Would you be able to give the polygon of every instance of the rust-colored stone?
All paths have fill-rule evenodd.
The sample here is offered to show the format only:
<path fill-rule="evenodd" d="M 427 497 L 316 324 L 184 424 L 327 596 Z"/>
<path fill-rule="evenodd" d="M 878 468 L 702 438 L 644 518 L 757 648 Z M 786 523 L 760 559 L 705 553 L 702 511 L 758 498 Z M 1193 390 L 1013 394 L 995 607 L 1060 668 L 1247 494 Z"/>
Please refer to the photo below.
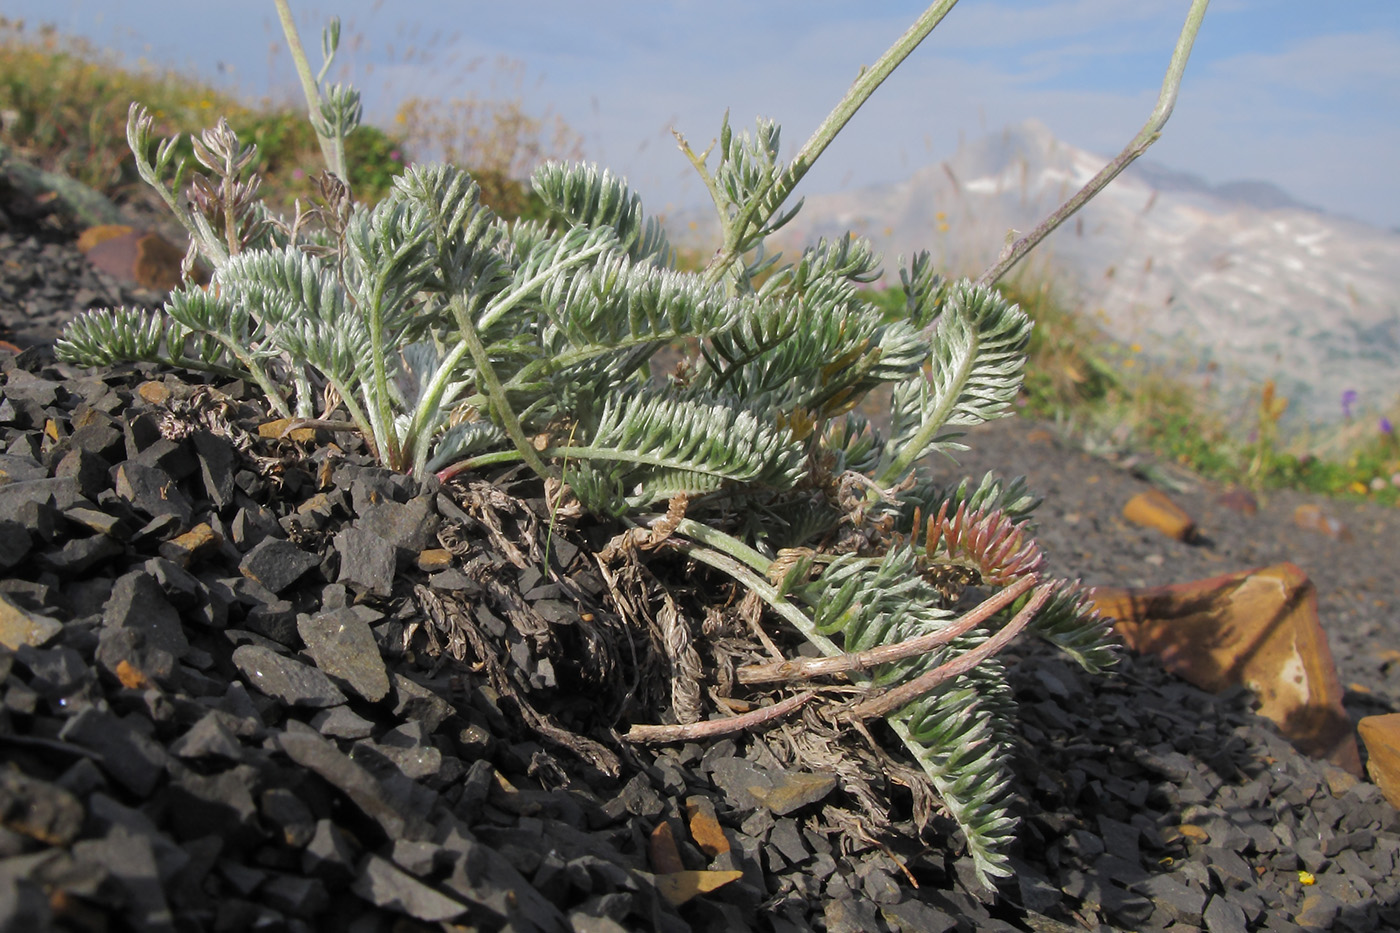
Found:
<path fill-rule="evenodd" d="M 420 551 L 417 560 L 418 568 L 426 572 L 433 572 L 448 569 L 452 564 L 453 556 L 451 551 L 440 548 L 433 548 Z"/>
<path fill-rule="evenodd" d="M 1258 511 L 1258 499 L 1247 490 L 1240 488 L 1234 488 L 1222 494 L 1217 501 L 1220 506 L 1250 517 L 1256 515 Z"/>
<path fill-rule="evenodd" d="M 1376 784 L 1391 804 L 1400 809 L 1400 713 L 1364 717 L 1358 724 L 1358 732 L 1368 752 L 1367 770 L 1372 782 Z"/>
<path fill-rule="evenodd" d="M 1159 655 L 1168 669 L 1201 688 L 1217 693 L 1237 684 L 1246 686 L 1258 695 L 1260 713 L 1275 722 L 1296 748 L 1316 758 L 1326 759 L 1356 775 L 1361 775 L 1359 754 L 1348 716 L 1341 703 L 1343 693 L 1318 612 L 1315 587 L 1299 567 L 1289 563 L 1180 584 L 1138 589 L 1098 588 L 1093 599 L 1098 611 L 1117 621 L 1117 629 L 1131 650 Z"/>
<path fill-rule="evenodd" d="M 158 234 L 121 225 L 108 225 L 91 228 L 80 237 L 78 246 L 92 265 L 120 280 L 158 291 L 169 291 L 182 283 L 181 268 L 185 252 Z M 208 278 L 197 271 L 196 280 L 202 284 Z"/>
<path fill-rule="evenodd" d="M 160 545 L 159 554 L 183 567 L 189 567 L 193 562 L 218 549 L 224 539 L 207 523 L 200 523 L 184 533 Z"/>
<path fill-rule="evenodd" d="M 145 673 L 123 659 L 118 662 L 115 671 L 117 677 L 124 687 L 135 690 L 143 689 L 150 685 Z"/>
<path fill-rule="evenodd" d="M 685 868 L 669 822 L 661 820 L 649 836 L 649 859 L 654 874 L 669 874 L 684 871 Z"/>
<path fill-rule="evenodd" d="M 286 430 L 296 419 L 280 418 L 259 425 L 258 432 L 260 437 L 271 439 L 278 439 L 284 437 L 297 442 L 305 442 L 314 441 L 316 434 L 315 428 L 310 427 L 299 427 Z"/>
<path fill-rule="evenodd" d="M 710 892 L 741 877 L 743 873 L 739 870 L 720 870 L 718 871 L 684 871 L 668 874 L 657 875 L 654 879 L 654 886 L 672 905 L 679 906 L 699 894 Z"/>
<path fill-rule="evenodd" d="M 730 844 L 715 816 L 713 804 L 704 798 L 692 797 L 687 800 L 686 810 L 691 836 L 701 851 L 713 858 L 730 850 Z"/>
<path fill-rule="evenodd" d="M 1297 507 L 1294 512 L 1294 523 L 1301 529 L 1316 532 L 1341 540 L 1350 540 L 1352 536 L 1350 532 L 1341 521 L 1326 513 L 1321 507 L 1311 504 L 1305 504 Z"/>
<path fill-rule="evenodd" d="M 1137 524 L 1157 529 L 1168 536 L 1183 541 L 1189 541 L 1195 536 L 1196 522 L 1178 505 L 1160 490 L 1153 488 L 1136 495 L 1123 507 L 1123 517 Z"/>
<path fill-rule="evenodd" d="M 160 405 L 168 401 L 172 394 L 170 388 L 160 381 L 149 380 L 140 384 L 137 389 L 138 395 L 144 400 L 154 405 Z"/>
<path fill-rule="evenodd" d="M 81 233 L 76 242 L 77 247 L 82 253 L 87 253 L 103 242 L 125 236 L 133 235 L 136 231 L 130 225 L 116 224 L 106 224 L 88 228 Z"/>
<path fill-rule="evenodd" d="M 184 251 L 157 234 L 150 233 L 138 238 L 136 245 L 136 254 L 133 266 L 133 275 L 138 285 L 158 291 L 168 291 L 179 286 L 182 280 L 181 269 L 184 257 Z"/>

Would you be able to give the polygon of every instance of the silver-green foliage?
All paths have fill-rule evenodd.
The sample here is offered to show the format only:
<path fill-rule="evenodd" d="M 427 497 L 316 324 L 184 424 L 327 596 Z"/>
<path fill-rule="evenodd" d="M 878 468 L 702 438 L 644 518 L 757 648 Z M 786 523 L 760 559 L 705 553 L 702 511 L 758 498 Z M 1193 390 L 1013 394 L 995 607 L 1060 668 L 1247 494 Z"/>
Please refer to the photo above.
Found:
<path fill-rule="evenodd" d="M 900 271 L 906 299 L 903 316 L 892 319 L 862 298 L 859 288 L 879 277 L 879 258 L 855 236 L 815 244 L 789 263 L 766 257 L 765 238 L 795 215 L 787 195 L 829 139 L 808 144 L 790 165 L 779 159 L 778 125 L 761 120 L 753 136 L 722 126 L 716 169 L 684 146 L 717 204 L 726 243 L 706 270 L 682 272 L 662 229 L 620 177 L 592 166 L 545 163 L 530 180 L 551 214 L 547 222 L 503 221 L 483 206 L 469 174 L 448 165 L 411 167 L 372 209 L 354 202 L 334 177 L 323 178 L 321 208 L 288 221 L 256 201 L 248 151 L 222 123 L 197 145 L 196 198 L 178 198 L 186 172 L 169 140 L 152 149 L 150 119 L 133 105 L 128 134 L 141 171 L 191 232 L 193 249 L 212 270 L 212 282 L 176 289 L 160 314 L 119 309 L 79 317 L 57 344 L 63 359 L 94 365 L 141 359 L 251 377 L 282 416 L 342 420 L 358 429 L 386 466 L 443 475 L 522 460 L 542 476 L 565 483 L 586 509 L 645 527 L 659 502 L 684 502 L 687 512 L 669 543 L 713 566 L 728 566 L 824 654 L 855 652 L 945 630 L 953 619 L 939 574 L 961 567 L 961 582 L 1037 576 L 1040 565 L 1024 519 L 1035 503 L 1021 485 L 988 478 L 979 486 L 940 487 L 920 467 L 930 453 L 958 450 L 962 429 L 1007 413 L 1020 385 L 1031 321 L 989 286 L 939 280 L 924 254 Z M 932 687 L 886 716 L 967 838 L 978 874 L 986 883 L 1008 873 L 1004 849 L 1015 823 L 1007 808 L 1009 719 L 1001 668 L 990 658 Z M 1093 670 L 1111 663 L 1106 627 L 1074 585 L 1056 585 L 1040 595 L 1030 627 Z M 976 650 L 1029 601 L 1025 597 L 931 652 L 876 667 L 865 682 L 872 693 L 909 681 Z M 334 167 L 358 118 L 357 97 L 337 86 L 311 102 L 312 118 Z M 877 67 L 887 74 L 952 5 L 937 2 Z M 670 375 L 651 371 L 658 350 L 685 347 L 687 360 Z M 883 434 L 853 408 L 886 398 Z M 855 109 L 846 100 L 833 116 L 822 130 L 833 135 Z M 332 27 L 322 44 L 329 59 L 338 33 Z M 299 60 L 310 96 L 318 86 Z"/>

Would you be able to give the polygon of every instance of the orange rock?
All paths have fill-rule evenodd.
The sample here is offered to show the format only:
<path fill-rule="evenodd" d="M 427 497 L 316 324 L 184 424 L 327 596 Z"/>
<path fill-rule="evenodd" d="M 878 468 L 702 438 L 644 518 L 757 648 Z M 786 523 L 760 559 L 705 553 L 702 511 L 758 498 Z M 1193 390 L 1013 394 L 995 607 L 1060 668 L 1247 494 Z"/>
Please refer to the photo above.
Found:
<path fill-rule="evenodd" d="M 703 797 L 692 797 L 687 799 L 686 810 L 691 835 L 700 850 L 712 858 L 731 850 L 729 841 L 717 820 L 712 803 Z"/>
<path fill-rule="evenodd" d="M 651 833 L 649 841 L 649 856 L 652 869 L 654 874 L 668 874 L 680 872 L 685 870 L 670 824 L 662 819 Z"/>
<path fill-rule="evenodd" d="M 98 245 L 109 240 L 134 234 L 135 230 L 131 226 L 120 224 L 107 224 L 88 228 L 79 235 L 76 243 L 78 250 L 86 254 Z"/>
<path fill-rule="evenodd" d="M 1117 621 L 1117 630 L 1132 650 L 1160 655 L 1167 668 L 1199 687 L 1216 693 L 1240 684 L 1257 693 L 1260 714 L 1272 720 L 1297 748 L 1315 758 L 1324 758 L 1356 775 L 1361 775 L 1359 754 L 1348 716 L 1341 703 L 1343 693 L 1317 609 L 1316 589 L 1301 569 L 1289 562 L 1193 582 L 1141 589 L 1098 588 L 1093 601 L 1099 612 Z"/>
<path fill-rule="evenodd" d="M 116 278 L 158 291 L 170 291 L 182 282 L 181 267 L 184 251 L 157 234 L 133 229 L 123 225 L 89 228 L 80 239 L 79 246 L 91 264 Z M 208 277 L 196 277 L 201 283 Z"/>
<path fill-rule="evenodd" d="M 719 871 L 685 871 L 654 876 L 654 887 L 675 907 L 683 904 L 699 894 L 708 893 L 741 877 L 743 873 L 738 870 L 723 870 Z"/>
<path fill-rule="evenodd" d="M 296 419 L 280 418 L 259 425 L 258 432 L 260 437 L 271 439 L 279 439 L 285 437 L 297 442 L 308 442 L 315 439 L 315 429 L 310 427 L 299 427 L 288 429 Z"/>
<path fill-rule="evenodd" d="M 138 386 L 137 392 L 143 400 L 154 405 L 164 404 L 171 397 L 172 393 L 168 386 L 159 381 L 149 380 Z"/>
<path fill-rule="evenodd" d="M 1371 779 L 1380 789 L 1391 804 L 1400 808 L 1400 713 L 1364 717 L 1358 724 L 1358 731 L 1368 753 L 1367 770 Z"/>
<path fill-rule="evenodd" d="M 451 566 L 453 558 L 452 551 L 440 548 L 420 550 L 417 560 L 417 565 L 420 570 L 431 572 L 447 569 Z"/>
<path fill-rule="evenodd" d="M 1258 504 L 1257 498 L 1245 489 L 1236 488 L 1223 493 L 1217 500 L 1221 506 L 1251 517 L 1257 514 Z"/>
<path fill-rule="evenodd" d="M 168 291 L 179 286 L 182 280 L 181 268 L 185 254 L 183 250 L 156 234 L 146 234 L 137 241 L 135 260 L 133 264 L 133 275 L 138 285 L 158 291 Z"/>
<path fill-rule="evenodd" d="M 1318 505 L 1306 504 L 1297 507 L 1294 512 L 1294 522 L 1298 527 L 1311 531 L 1319 532 L 1333 538 L 1348 541 L 1351 537 L 1351 533 L 1340 521 L 1324 512 Z"/>
<path fill-rule="evenodd" d="M 185 533 L 162 544 L 159 548 L 160 555 L 184 567 L 189 567 L 193 562 L 218 548 L 223 542 L 222 536 L 207 523 L 200 523 Z"/>
<path fill-rule="evenodd" d="M 1123 510 L 1123 517 L 1137 524 L 1154 528 L 1177 540 L 1189 541 L 1194 537 L 1196 528 L 1194 520 L 1163 492 L 1154 488 L 1140 493 L 1128 501 Z"/>

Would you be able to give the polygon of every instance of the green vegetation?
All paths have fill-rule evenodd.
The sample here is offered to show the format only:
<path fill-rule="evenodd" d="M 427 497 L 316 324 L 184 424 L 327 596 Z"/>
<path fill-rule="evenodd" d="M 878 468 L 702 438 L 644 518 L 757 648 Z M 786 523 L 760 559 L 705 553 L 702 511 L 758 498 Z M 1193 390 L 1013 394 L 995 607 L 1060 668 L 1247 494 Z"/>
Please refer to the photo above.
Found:
<path fill-rule="evenodd" d="M 211 286 L 182 285 L 159 311 L 119 308 L 82 313 L 56 343 L 60 359 L 95 366 L 139 360 L 252 379 L 275 412 L 295 423 L 355 431 L 385 467 L 446 481 L 468 471 L 490 480 L 523 465 L 560 515 L 586 515 L 615 534 L 596 558 L 639 568 L 654 553 L 675 553 L 722 574 L 759 604 L 786 653 L 761 629 L 751 649 L 772 653 L 734 674 L 772 704 L 727 719 L 705 704 L 700 678 L 725 686 L 684 638 L 637 626 L 670 668 L 673 724 L 648 725 L 659 713 L 651 703 L 631 709 L 630 742 L 679 741 L 757 726 L 806 704 L 807 719 L 791 728 L 844 748 L 848 789 L 876 827 L 889 816 L 856 790 L 860 740 L 869 726 L 907 753 L 919 770 L 883 762 L 877 770 L 911 790 L 917 824 L 927 825 L 935 798 L 960 831 L 979 881 L 988 887 L 1011 873 L 1006 850 L 1015 828 L 1008 767 L 1014 727 L 998 652 L 1024 629 L 1096 672 L 1115 660 L 1111 629 L 1077 582 L 1050 578 L 1025 520 L 1036 502 L 1015 479 L 942 486 L 924 472 L 930 453 L 958 449 L 962 429 L 1007 414 L 1020 392 L 1031 319 L 990 285 L 1038 240 L 1022 238 L 981 281 L 944 282 L 923 253 L 898 272 L 907 300 L 894 317 L 860 299 L 860 288 L 881 275 L 869 242 L 851 235 L 810 245 L 793 261 L 769 257 L 767 238 L 794 218 L 793 189 L 866 100 L 938 25 L 956 0 L 935 1 L 855 82 L 793 159 L 782 160 L 779 124 L 761 117 L 751 133 L 722 123 L 716 142 L 699 154 L 679 139 L 717 208 L 722 244 L 704 269 L 681 271 L 664 230 L 620 179 L 598 166 L 545 162 L 530 177 L 545 218 L 505 220 L 482 203 L 480 186 L 455 165 L 412 166 L 373 207 L 354 196 L 346 159 L 363 111 L 355 89 L 323 82 L 340 42 L 336 19 L 322 34 L 323 68 L 313 76 L 285 0 L 275 0 L 327 169 L 320 184 L 322 207 L 291 222 L 259 199 L 254 152 L 223 119 L 191 143 L 195 171 L 141 103 L 131 104 L 126 131 L 140 177 L 158 192 L 213 272 Z M 1157 106 L 1143 131 L 1074 201 L 1086 201 L 1154 139 L 1169 112 L 1206 3 L 1193 0 Z M 653 379 L 653 357 L 681 346 L 686 352 L 668 380 Z M 881 388 L 884 431 L 853 410 Z M 960 617 L 956 604 L 974 585 L 992 590 Z M 804 641 L 822 660 L 783 660 Z M 836 692 L 808 683 L 837 675 Z M 1062 207 L 1042 227 L 1050 230 L 1070 212 Z"/>
<path fill-rule="evenodd" d="M 1268 383 L 1258 388 L 1243 411 L 1227 412 L 1188 382 L 1143 360 L 1139 346 L 1120 344 L 1102 332 L 1086 315 L 1067 308 L 1047 282 L 1019 279 L 997 286 L 1003 295 L 1024 309 L 1036 324 L 1027 347 L 1028 362 L 1017 411 L 1022 416 L 1058 422 L 1070 439 L 1097 450 L 1147 452 L 1212 479 L 1257 490 L 1295 488 L 1346 499 L 1400 506 L 1400 405 L 1364 416 L 1352 411 L 1358 400 L 1338 399 L 1344 424 L 1328 433 L 1305 432 L 1280 443 L 1277 425 L 1288 404 Z M 892 317 L 903 313 L 905 299 L 901 288 L 866 291 L 865 297 Z"/>
<path fill-rule="evenodd" d="M 0 17 L 0 139 L 47 170 L 62 172 L 119 202 L 145 189 L 126 139 L 128 108 L 134 99 L 146 105 L 158 136 L 180 136 L 174 154 L 190 161 L 194 136 L 222 116 L 241 141 L 258 147 L 250 168 L 263 180 L 259 194 L 270 207 L 287 212 L 312 190 L 305 171 L 321 159 L 317 136 L 302 110 L 265 103 L 255 106 L 178 72 L 141 65 L 131 66 L 79 39 L 62 36 L 48 26 L 30 31 L 23 23 Z M 395 122 L 399 136 L 365 124 L 345 140 L 349 180 L 357 198 L 369 204 L 378 203 L 418 150 L 467 132 L 457 122 L 467 107 L 476 119 L 473 148 L 460 150 L 482 186 L 482 201 L 504 216 L 539 216 L 543 207 L 522 179 L 544 157 L 572 153 L 573 139 L 565 126 L 553 125 L 546 140 L 542 124 L 522 114 L 518 101 L 465 98 L 444 109 L 409 100 Z M 504 151 L 513 155 L 502 163 Z"/>

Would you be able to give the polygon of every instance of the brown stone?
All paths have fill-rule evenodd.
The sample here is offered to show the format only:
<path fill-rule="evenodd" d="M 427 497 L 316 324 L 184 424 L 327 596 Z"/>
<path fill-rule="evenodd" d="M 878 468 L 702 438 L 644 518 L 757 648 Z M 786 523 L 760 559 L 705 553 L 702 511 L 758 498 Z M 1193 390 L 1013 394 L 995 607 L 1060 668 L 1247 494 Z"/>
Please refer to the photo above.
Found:
<path fill-rule="evenodd" d="M 260 437 L 271 439 L 277 439 L 285 436 L 293 441 L 300 442 L 314 441 L 316 434 L 315 429 L 311 427 L 301 427 L 293 428 L 288 432 L 288 428 L 297 419 L 281 418 L 258 425 L 258 433 Z"/>
<path fill-rule="evenodd" d="M 1400 713 L 1364 717 L 1358 724 L 1358 732 L 1368 752 L 1367 770 L 1372 782 L 1376 784 L 1391 804 L 1400 809 Z"/>
<path fill-rule="evenodd" d="M 187 567 L 205 555 L 216 551 L 223 542 L 223 537 L 207 523 L 200 523 L 188 531 L 160 545 L 159 554 L 183 567 Z"/>
<path fill-rule="evenodd" d="M 1312 757 L 1326 759 L 1358 776 L 1361 772 L 1359 754 L 1349 720 L 1341 702 L 1343 693 L 1317 609 L 1316 589 L 1301 569 L 1290 563 L 1180 584 L 1138 589 L 1098 588 L 1093 598 L 1097 610 L 1118 622 L 1116 628 L 1132 651 L 1159 655 L 1168 669 L 1203 689 L 1217 693 L 1237 684 L 1253 690 L 1259 699 L 1259 713 L 1274 721 L 1295 746 Z"/>
<path fill-rule="evenodd" d="M 1135 495 L 1123 508 L 1123 517 L 1137 524 L 1157 529 L 1168 536 L 1183 541 L 1190 541 L 1195 535 L 1196 525 L 1191 517 L 1163 492 L 1154 488 Z"/>
<path fill-rule="evenodd" d="M 168 401 L 172 394 L 171 390 L 164 383 L 153 380 L 149 380 L 138 386 L 137 393 L 142 399 L 154 405 L 160 405 Z"/>
<path fill-rule="evenodd" d="M 1297 506 L 1294 512 L 1294 523 L 1302 529 L 1320 533 L 1339 540 L 1350 540 L 1352 535 L 1342 522 L 1326 513 L 1321 507 L 1311 504 Z"/>
<path fill-rule="evenodd" d="M 682 871 L 669 874 L 657 875 L 654 879 L 655 888 L 674 906 L 679 906 L 699 894 L 708 893 L 741 877 L 744 873 L 739 870 L 719 870 L 717 871 Z"/>
<path fill-rule="evenodd" d="M 91 228 L 80 237 L 79 247 L 92 265 L 120 280 L 158 291 L 168 291 L 180 285 L 183 279 L 181 269 L 185 251 L 157 234 L 121 225 L 108 225 Z M 208 277 L 196 276 L 197 281 L 204 281 Z"/>
<path fill-rule="evenodd" d="M 703 797 L 692 797 L 687 800 L 686 810 L 691 836 L 701 851 L 713 858 L 730 851 L 730 844 L 716 817 L 712 803 Z"/>
<path fill-rule="evenodd" d="M 136 232 L 131 226 L 122 224 L 106 224 L 87 228 L 79 236 L 76 243 L 78 250 L 86 254 L 103 242 L 125 236 L 130 236 Z"/>
<path fill-rule="evenodd" d="M 433 572 L 448 569 L 452 564 L 453 556 L 451 551 L 439 548 L 421 550 L 416 561 L 418 568 L 426 572 Z"/>
<path fill-rule="evenodd" d="M 1218 499 L 1218 504 L 1223 507 L 1250 517 L 1256 515 L 1258 511 L 1258 501 L 1255 496 L 1245 489 L 1236 488 L 1223 493 Z"/>
<path fill-rule="evenodd" d="M 649 836 L 649 857 L 653 873 L 660 875 L 680 872 L 685 870 L 669 821 L 661 820 Z"/>

